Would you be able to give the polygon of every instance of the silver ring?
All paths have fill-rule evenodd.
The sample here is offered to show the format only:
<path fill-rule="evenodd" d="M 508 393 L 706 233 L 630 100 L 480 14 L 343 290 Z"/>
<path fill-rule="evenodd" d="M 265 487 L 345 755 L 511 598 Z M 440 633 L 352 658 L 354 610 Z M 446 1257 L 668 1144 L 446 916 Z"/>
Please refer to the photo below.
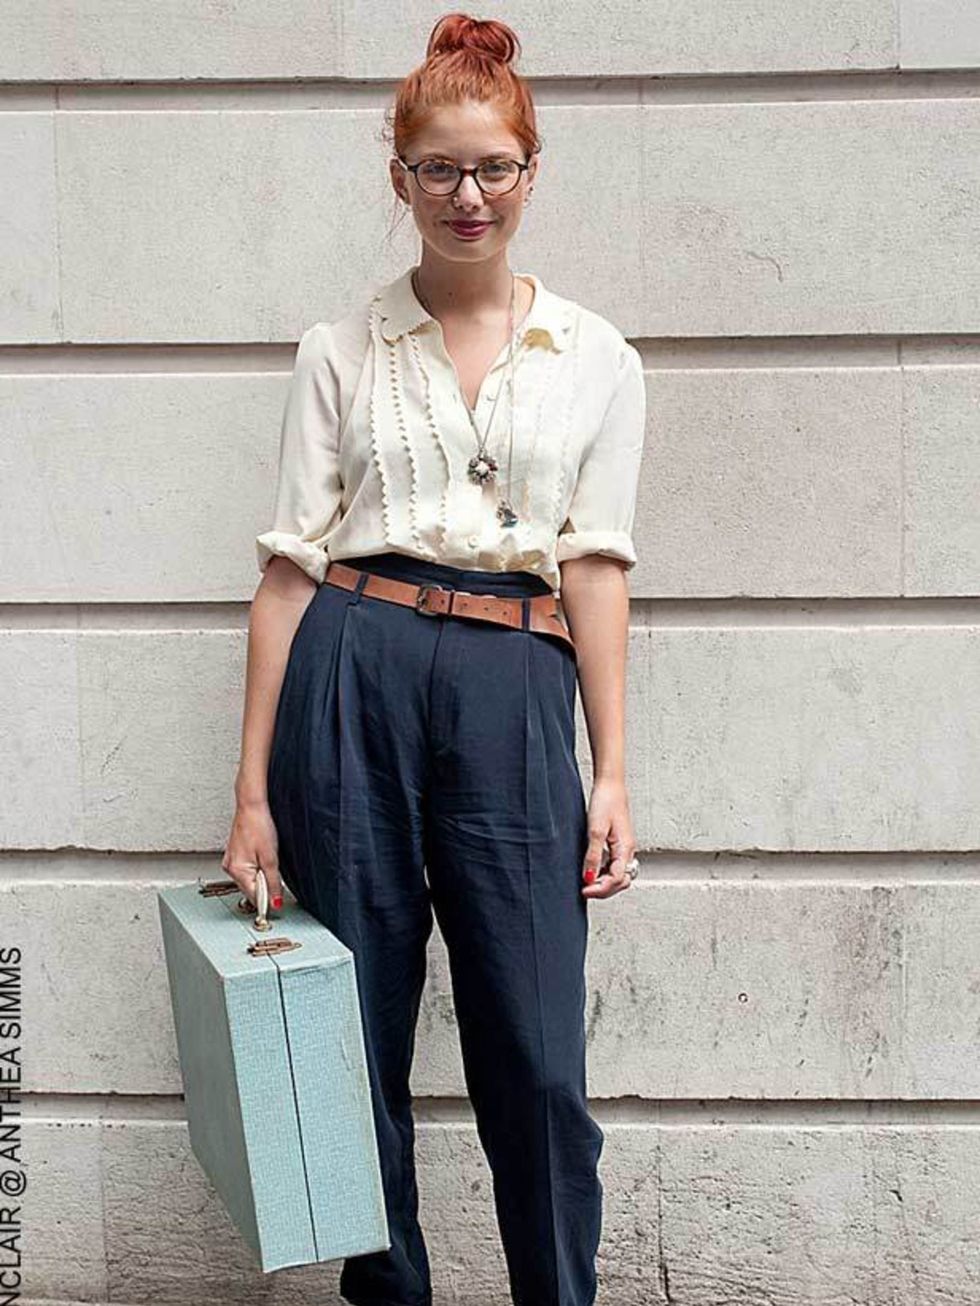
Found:
<path fill-rule="evenodd" d="M 639 864 L 638 859 L 633 856 L 625 865 L 625 870 L 631 881 L 635 880 L 638 874 Z"/>

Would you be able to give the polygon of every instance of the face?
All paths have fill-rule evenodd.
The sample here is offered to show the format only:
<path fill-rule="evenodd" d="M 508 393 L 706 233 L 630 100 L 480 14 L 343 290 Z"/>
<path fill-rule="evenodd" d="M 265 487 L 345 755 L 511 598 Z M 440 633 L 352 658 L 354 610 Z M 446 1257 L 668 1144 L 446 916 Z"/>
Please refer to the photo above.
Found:
<path fill-rule="evenodd" d="M 513 191 L 503 195 L 483 194 L 473 175 L 463 177 L 457 190 L 452 195 L 434 195 L 424 191 L 413 176 L 394 158 L 389 164 L 392 183 L 399 196 L 410 205 L 422 239 L 436 255 L 451 261 L 479 262 L 503 250 L 519 228 L 527 195 L 537 171 L 538 155 L 534 155 Z M 526 155 L 519 141 L 503 124 L 497 110 L 491 105 L 469 102 L 437 109 L 425 131 L 417 135 L 403 157 L 411 165 L 428 158 L 451 161 L 463 167 L 477 167 L 483 160 L 507 158 L 524 163 Z M 450 226 L 453 220 L 488 224 L 470 236 Z"/>

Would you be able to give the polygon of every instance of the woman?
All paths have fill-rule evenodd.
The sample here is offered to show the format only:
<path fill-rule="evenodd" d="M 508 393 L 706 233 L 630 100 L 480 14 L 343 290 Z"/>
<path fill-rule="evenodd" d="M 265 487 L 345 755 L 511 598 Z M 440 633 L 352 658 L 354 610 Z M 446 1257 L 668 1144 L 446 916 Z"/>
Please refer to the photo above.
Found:
<path fill-rule="evenodd" d="M 401 83 L 395 105 L 391 185 L 411 210 L 422 240 L 421 261 L 342 319 L 309 327 L 300 343 L 283 421 L 275 523 L 255 542 L 262 579 L 252 604 L 237 809 L 222 865 L 252 899 L 256 865 L 265 870 L 275 909 L 283 884 L 355 954 L 391 1246 L 344 1262 L 339 1290 L 348 1302 L 374 1306 L 425 1306 L 432 1301 L 427 1250 L 418 1222 L 409 1076 L 433 910 L 447 946 L 466 1082 L 493 1179 L 496 1207 L 514 1301 L 527 1306 L 591 1306 L 603 1192 L 596 1169 L 604 1135 L 587 1111 L 584 1026 L 587 899 L 609 897 L 630 886 L 637 860 L 624 780 L 624 683 L 632 525 L 645 415 L 640 357 L 608 321 L 508 267 L 507 253 L 538 171 L 534 111 L 525 85 L 510 67 L 518 42 L 507 26 L 452 13 L 435 25 L 424 64 Z M 587 809 L 575 758 L 575 680 L 579 680 L 596 766 Z"/>

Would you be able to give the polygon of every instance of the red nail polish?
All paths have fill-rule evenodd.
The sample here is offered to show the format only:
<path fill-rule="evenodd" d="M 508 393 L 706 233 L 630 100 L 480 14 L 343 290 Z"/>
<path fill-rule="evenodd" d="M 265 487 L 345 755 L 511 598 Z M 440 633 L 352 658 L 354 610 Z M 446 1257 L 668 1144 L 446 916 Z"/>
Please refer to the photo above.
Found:
<path fill-rule="evenodd" d="M 591 884 L 596 878 L 596 869 L 592 867 L 587 867 L 584 873 L 584 879 L 587 884 Z"/>
<path fill-rule="evenodd" d="M 282 907 L 283 903 L 283 899 L 282 896 L 277 896 L 272 899 L 272 905 L 274 909 L 278 909 Z"/>

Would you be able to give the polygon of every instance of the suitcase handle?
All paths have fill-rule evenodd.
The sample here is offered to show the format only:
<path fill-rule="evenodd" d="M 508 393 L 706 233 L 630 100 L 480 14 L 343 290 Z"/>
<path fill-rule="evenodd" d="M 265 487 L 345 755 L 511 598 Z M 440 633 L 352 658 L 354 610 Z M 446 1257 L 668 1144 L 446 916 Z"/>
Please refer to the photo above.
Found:
<path fill-rule="evenodd" d="M 267 918 L 269 903 L 268 885 L 263 870 L 256 866 L 256 891 L 257 903 L 253 904 L 246 896 L 240 896 L 237 904 L 238 910 L 244 913 L 257 912 L 255 927 L 261 930 L 272 928 Z M 214 896 L 234 893 L 239 886 L 232 877 L 213 881 L 201 882 L 199 891 L 202 896 Z"/>
<path fill-rule="evenodd" d="M 240 910 L 249 914 L 253 909 L 256 913 L 256 918 L 253 924 L 257 930 L 266 930 L 272 927 L 268 920 L 269 898 L 268 885 L 264 871 L 260 868 L 256 868 L 256 902 L 254 906 L 246 896 L 240 897 L 238 905 Z"/>
<path fill-rule="evenodd" d="M 256 867 L 256 893 L 257 903 L 253 905 L 247 896 L 240 896 L 237 906 L 239 911 L 246 914 L 256 913 L 256 917 L 252 927 L 262 931 L 272 929 L 272 923 L 268 919 L 269 895 L 266 877 L 262 869 Z M 291 940 L 283 935 L 269 940 L 255 941 L 248 945 L 247 951 L 254 955 L 268 955 L 301 947 L 302 943 Z M 235 891 L 237 882 L 229 878 L 210 882 L 201 882 L 199 892 L 204 896 L 224 895 Z"/>
<path fill-rule="evenodd" d="M 267 930 L 272 928 L 272 924 L 267 918 L 269 903 L 268 887 L 266 877 L 262 869 L 258 868 L 256 872 L 256 893 L 257 903 L 254 908 L 246 897 L 241 898 L 239 904 L 240 909 L 247 912 L 255 911 L 257 915 L 252 927 L 259 930 Z M 299 948 L 302 944 L 281 935 L 280 937 L 249 943 L 247 950 L 250 954 L 267 956 Z"/>

